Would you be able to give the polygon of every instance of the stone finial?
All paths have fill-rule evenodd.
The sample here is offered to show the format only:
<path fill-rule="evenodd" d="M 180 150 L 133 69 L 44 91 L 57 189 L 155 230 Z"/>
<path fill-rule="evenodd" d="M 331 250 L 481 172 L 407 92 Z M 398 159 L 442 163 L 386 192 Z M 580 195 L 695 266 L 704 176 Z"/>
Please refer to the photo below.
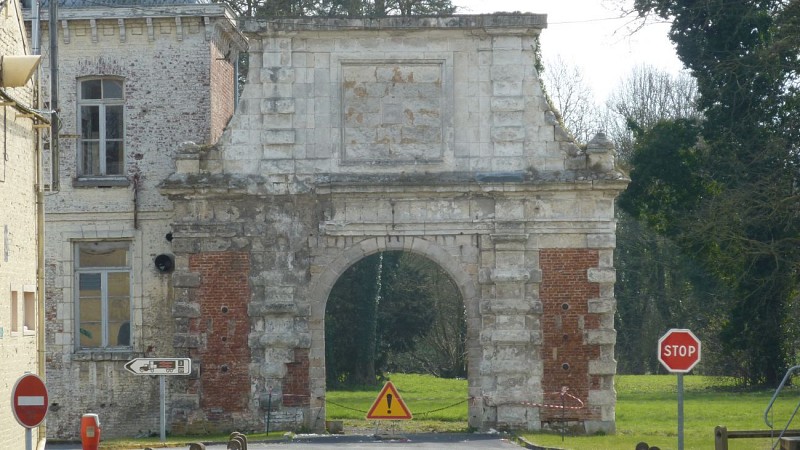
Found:
<path fill-rule="evenodd" d="M 587 165 L 589 169 L 597 171 L 612 171 L 615 167 L 615 149 L 613 143 L 603 131 L 597 133 L 587 145 L 586 153 L 587 155 Z"/>

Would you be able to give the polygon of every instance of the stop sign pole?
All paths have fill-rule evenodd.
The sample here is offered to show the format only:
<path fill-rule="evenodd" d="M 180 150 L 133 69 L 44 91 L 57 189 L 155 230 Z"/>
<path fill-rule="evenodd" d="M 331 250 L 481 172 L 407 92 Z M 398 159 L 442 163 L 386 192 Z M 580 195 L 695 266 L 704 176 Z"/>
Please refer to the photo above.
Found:
<path fill-rule="evenodd" d="M 677 374 L 678 408 L 678 450 L 684 450 L 684 400 L 683 375 L 689 372 L 700 360 L 701 342 L 689 329 L 671 329 L 658 340 L 658 359 L 667 370 Z"/>

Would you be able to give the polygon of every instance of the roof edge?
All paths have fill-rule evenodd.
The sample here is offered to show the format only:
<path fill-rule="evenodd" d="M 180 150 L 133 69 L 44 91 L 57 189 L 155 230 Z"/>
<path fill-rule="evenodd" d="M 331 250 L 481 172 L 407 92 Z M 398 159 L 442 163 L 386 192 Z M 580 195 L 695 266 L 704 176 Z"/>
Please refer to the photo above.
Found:
<path fill-rule="evenodd" d="M 402 29 L 473 29 L 498 30 L 521 30 L 526 33 L 535 34 L 547 27 L 547 14 L 519 13 L 496 13 L 494 14 L 437 16 L 389 16 L 378 18 L 341 18 L 319 17 L 257 19 L 243 18 L 243 30 L 252 33 L 290 32 L 301 31 L 312 31 L 357 30 L 372 31 Z"/>

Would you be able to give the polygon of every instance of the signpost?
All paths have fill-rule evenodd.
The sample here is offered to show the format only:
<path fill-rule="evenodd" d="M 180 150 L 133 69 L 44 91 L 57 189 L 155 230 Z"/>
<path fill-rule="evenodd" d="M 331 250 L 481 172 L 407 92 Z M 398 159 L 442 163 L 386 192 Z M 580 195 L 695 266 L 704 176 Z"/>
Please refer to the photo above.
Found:
<path fill-rule="evenodd" d="M 689 329 L 671 329 L 658 340 L 658 358 L 662 365 L 672 373 L 677 373 L 678 407 L 678 450 L 684 450 L 684 432 L 683 427 L 684 423 L 683 406 L 683 375 L 691 370 L 700 361 L 701 353 L 701 342 Z"/>
<path fill-rule="evenodd" d="M 165 376 L 191 375 L 191 358 L 136 358 L 127 362 L 124 367 L 128 371 L 136 375 L 159 375 L 160 399 L 160 438 L 161 442 L 166 442 L 166 385 Z"/>
<path fill-rule="evenodd" d="M 130 372 L 137 375 L 189 375 L 191 372 L 191 358 L 136 358 L 127 362 L 124 367 Z"/>
<path fill-rule="evenodd" d="M 17 380 L 12 390 L 12 409 L 16 419 L 26 430 L 25 434 L 26 450 L 32 450 L 32 438 L 31 429 L 39 425 L 44 419 L 47 413 L 48 407 L 48 393 L 45 385 L 41 378 L 33 374 L 27 373 Z"/>

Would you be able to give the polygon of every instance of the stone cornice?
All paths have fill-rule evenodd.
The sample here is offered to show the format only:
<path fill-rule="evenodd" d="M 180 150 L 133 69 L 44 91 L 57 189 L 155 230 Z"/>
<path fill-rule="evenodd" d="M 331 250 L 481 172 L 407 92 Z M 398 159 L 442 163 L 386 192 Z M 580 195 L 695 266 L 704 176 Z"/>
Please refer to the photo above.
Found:
<path fill-rule="evenodd" d="M 206 16 L 217 17 L 225 17 L 234 22 L 236 21 L 236 14 L 224 4 L 214 3 L 212 4 L 203 4 L 159 6 L 111 7 L 81 7 L 59 8 L 58 13 L 58 20 L 121 19 L 174 17 L 178 16 L 185 17 L 191 16 L 202 17 Z M 40 20 L 46 23 L 49 19 L 49 9 L 43 8 L 40 14 Z M 25 21 L 31 21 L 31 9 L 24 9 L 23 13 Z"/>
<path fill-rule="evenodd" d="M 422 30 L 481 30 L 493 34 L 520 34 L 535 35 L 548 26 L 546 14 L 518 13 L 498 13 L 489 15 L 457 15 L 442 17 L 414 17 L 392 16 L 377 18 L 336 18 L 314 17 L 296 19 L 284 18 L 265 20 L 248 19 L 243 22 L 243 30 L 249 33 L 261 33 L 265 34 L 308 31 L 337 31 L 341 30 L 360 31 L 407 30 L 417 29 Z"/>
<path fill-rule="evenodd" d="M 164 19 L 173 21 L 179 41 L 183 38 L 184 32 L 182 19 L 195 18 L 202 18 L 205 28 L 206 39 L 211 40 L 215 33 L 228 40 L 239 51 L 247 51 L 249 45 L 246 38 L 239 30 L 237 24 L 237 17 L 231 9 L 223 4 L 193 4 L 195 5 L 152 6 L 101 8 L 61 8 L 58 13 L 59 23 L 65 44 L 70 42 L 70 35 L 68 24 L 72 22 L 89 21 L 93 37 L 93 41 L 97 42 L 97 31 L 98 21 L 114 21 L 119 28 L 120 43 L 126 41 L 126 21 L 146 20 L 150 40 L 155 40 L 153 20 Z M 40 19 L 42 29 L 46 30 L 49 25 L 49 10 L 43 10 Z M 31 22 L 31 15 L 30 10 L 24 10 L 24 17 L 27 22 Z"/>
<path fill-rule="evenodd" d="M 542 174 L 519 173 L 517 177 L 488 178 L 479 173 L 464 172 L 405 174 L 336 174 L 318 175 L 313 183 L 317 188 L 334 192 L 355 192 L 366 189 L 373 191 L 378 187 L 387 191 L 400 187 L 405 190 L 410 187 L 431 188 L 438 190 L 448 190 L 447 186 L 456 185 L 463 189 L 467 184 L 477 191 L 488 192 L 502 191 L 507 192 L 519 192 L 565 190 L 605 190 L 620 191 L 625 189 L 630 180 L 624 174 L 615 171 L 606 173 L 587 173 L 565 172 Z"/>

